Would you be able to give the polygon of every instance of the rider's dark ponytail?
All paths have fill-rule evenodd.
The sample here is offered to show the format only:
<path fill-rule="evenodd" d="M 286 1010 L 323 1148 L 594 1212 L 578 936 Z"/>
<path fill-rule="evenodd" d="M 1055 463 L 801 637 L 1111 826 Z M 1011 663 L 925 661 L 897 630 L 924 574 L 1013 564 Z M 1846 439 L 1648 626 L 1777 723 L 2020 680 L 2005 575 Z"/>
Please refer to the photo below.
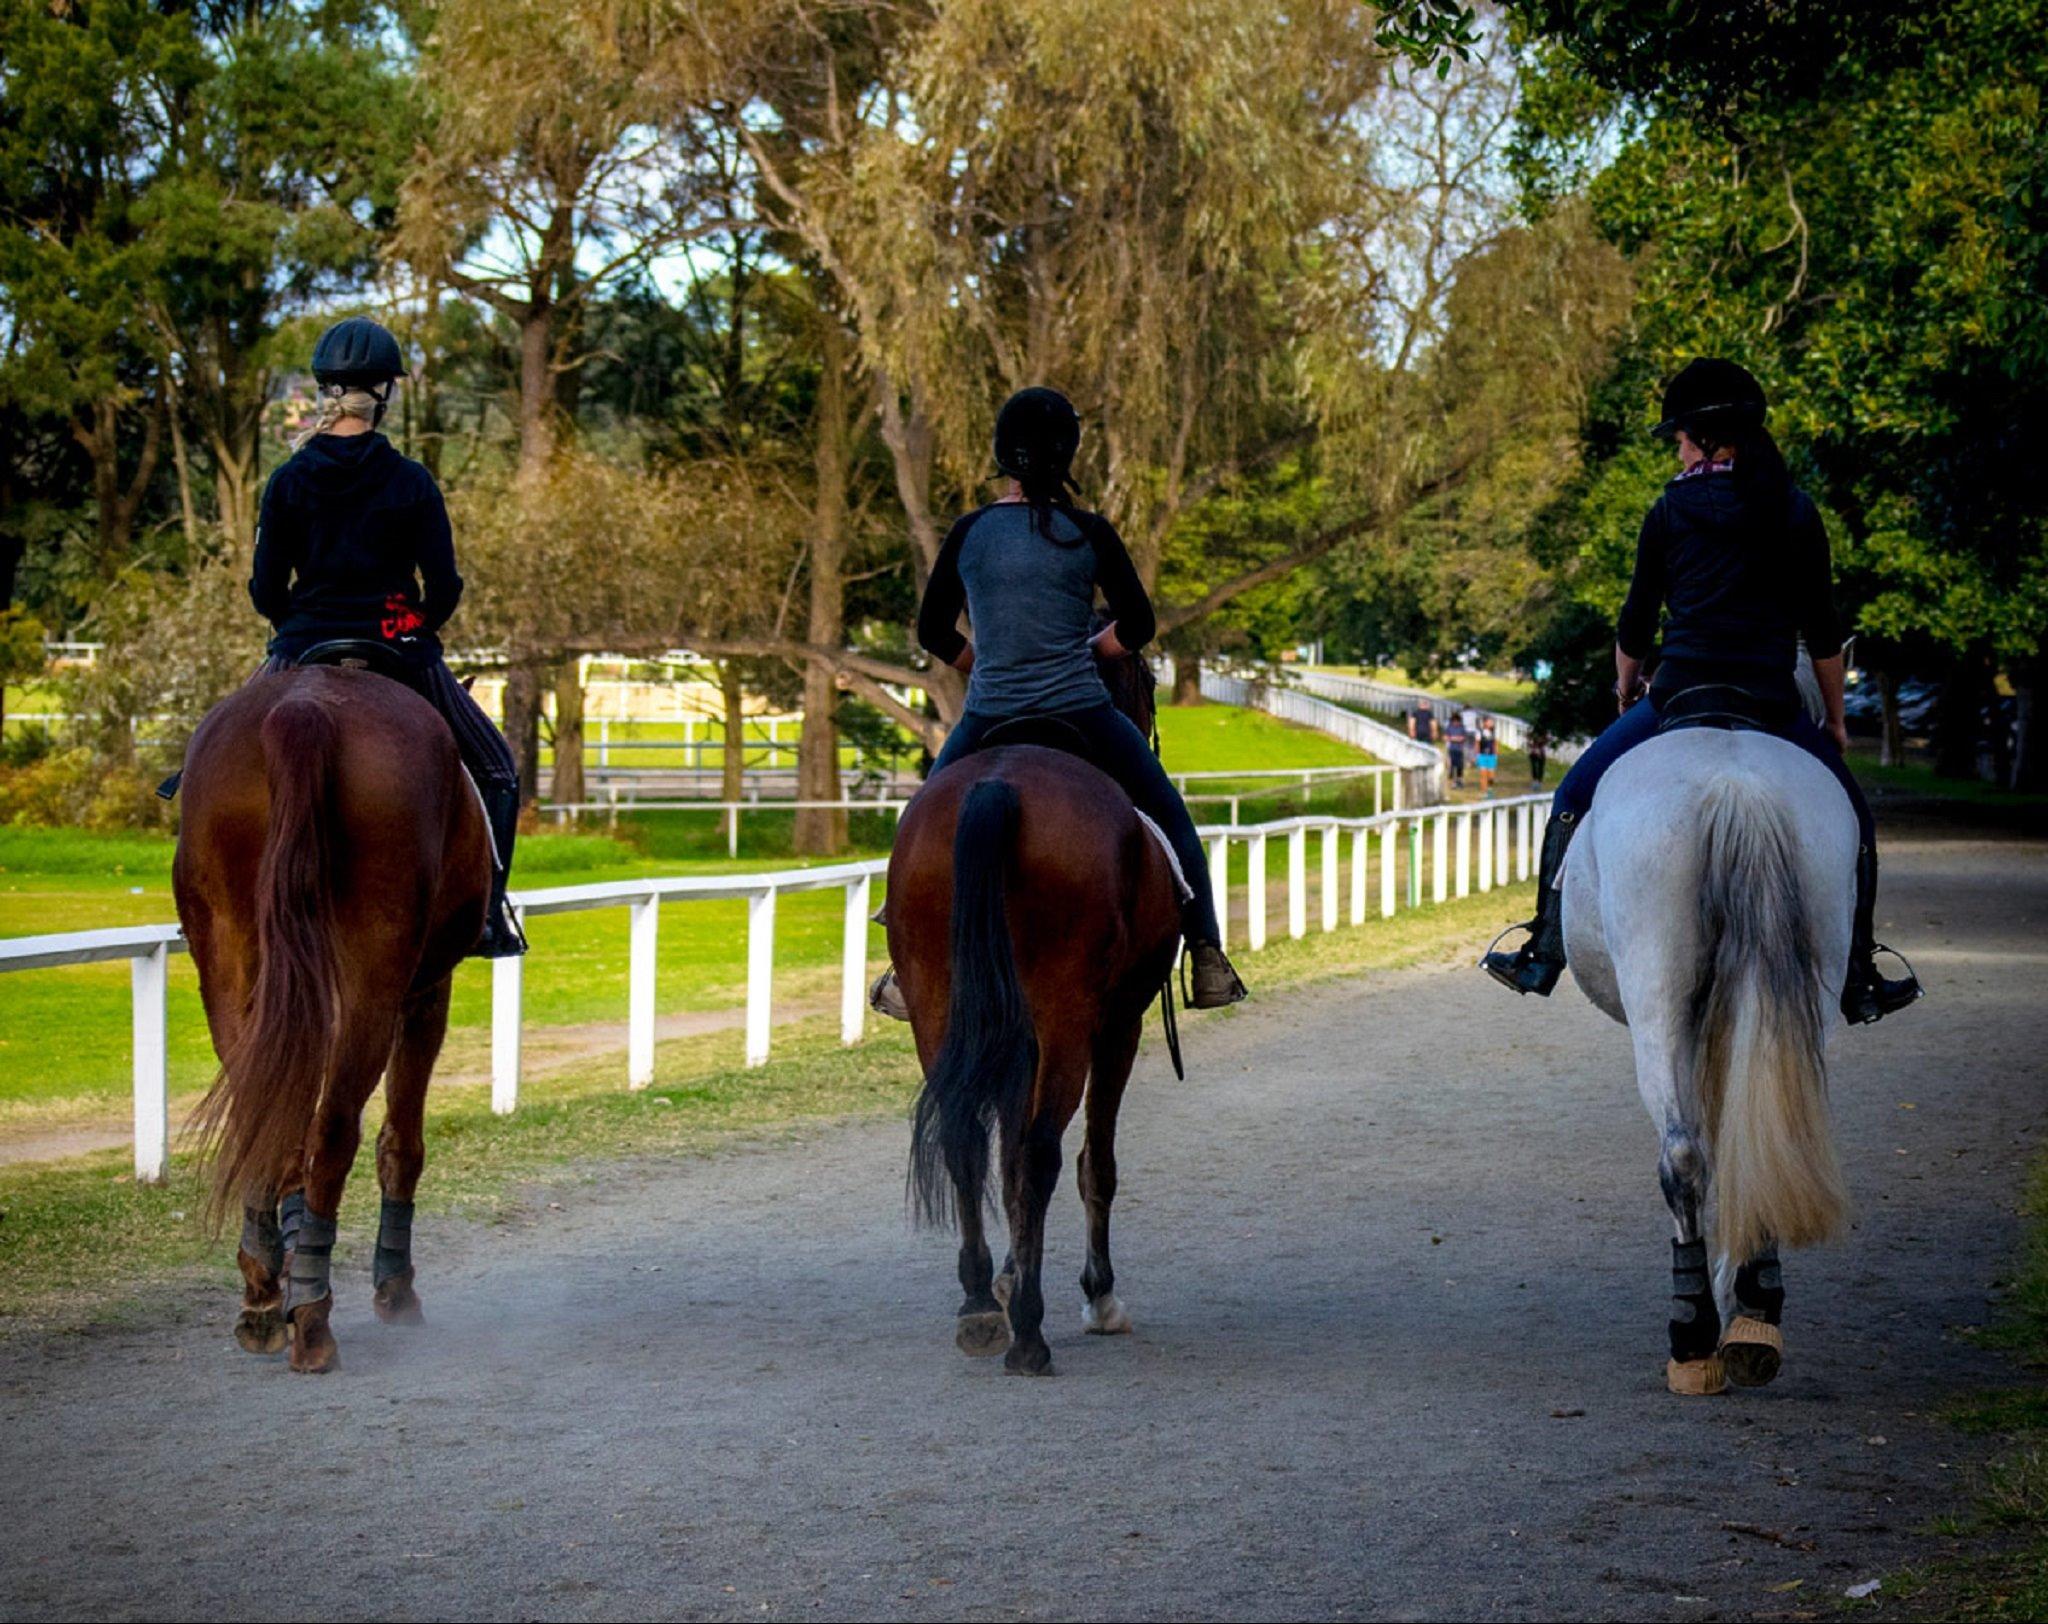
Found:
<path fill-rule="evenodd" d="M 1783 505 L 1791 489 L 1790 472 L 1782 452 L 1767 427 L 1759 422 L 1726 432 L 1723 440 L 1734 452 L 1733 478 L 1747 505 L 1754 511 L 1769 511 Z"/>

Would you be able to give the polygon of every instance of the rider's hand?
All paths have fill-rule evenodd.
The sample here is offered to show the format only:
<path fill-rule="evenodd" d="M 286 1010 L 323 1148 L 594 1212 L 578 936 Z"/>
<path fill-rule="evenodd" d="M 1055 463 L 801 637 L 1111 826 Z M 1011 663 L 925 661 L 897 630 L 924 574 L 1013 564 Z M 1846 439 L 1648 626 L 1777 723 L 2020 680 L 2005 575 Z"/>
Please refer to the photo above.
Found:
<path fill-rule="evenodd" d="M 1836 743 L 1838 748 L 1846 755 L 1849 747 L 1849 738 L 1845 720 L 1837 718 L 1826 723 L 1826 730 Z"/>

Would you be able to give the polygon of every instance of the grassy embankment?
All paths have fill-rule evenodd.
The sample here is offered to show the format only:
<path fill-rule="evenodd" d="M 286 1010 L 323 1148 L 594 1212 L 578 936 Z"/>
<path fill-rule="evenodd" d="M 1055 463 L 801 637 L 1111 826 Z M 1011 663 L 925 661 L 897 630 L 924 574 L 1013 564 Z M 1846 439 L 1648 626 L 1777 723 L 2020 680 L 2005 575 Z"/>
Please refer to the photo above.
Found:
<path fill-rule="evenodd" d="M 423 1211 L 486 1219 L 516 1207 L 536 1185 L 569 1185 L 620 1159 L 703 1154 L 738 1140 L 794 1136 L 832 1121 L 901 1115 L 913 1094 L 917 1071 L 906 1028 L 882 1021 L 856 1048 L 841 1048 L 830 1019 L 802 1021 L 778 1031 L 775 1059 L 761 1069 L 741 1070 L 737 1031 L 665 1041 L 657 1046 L 655 1083 L 645 1091 L 626 1092 L 615 1055 L 570 1065 L 525 1092 L 514 1116 L 493 1117 L 484 1089 L 435 1087 L 429 1102 L 428 1166 L 419 1197 Z M 221 1291 L 224 1316 L 234 1283 L 232 1238 L 210 1239 L 197 1221 L 202 1193 L 189 1155 L 177 1153 L 166 1186 L 136 1186 L 124 1147 L 46 1164 L 0 1165 L 0 1330 L 90 1323 L 133 1313 L 163 1281 L 203 1280 Z M 1465 958 L 1504 920 L 1528 912 L 1531 889 L 1525 885 L 1295 941 L 1279 939 L 1245 965 L 1261 997 L 1307 981 Z M 343 1265 L 367 1252 L 377 1197 L 371 1149 L 382 1105 L 374 1101 L 341 1222 Z M 1229 1011 L 1185 1016 L 1185 1044 L 1191 1068 L 1202 1067 L 1204 1026 L 1238 1016 Z M 1156 1016 L 1147 1027 L 1147 1048 L 1159 1046 Z"/>
<path fill-rule="evenodd" d="M 0 998 L 0 1135 L 71 1128 L 124 1110 L 129 1086 L 128 971 L 111 963 L 10 977 Z M 175 915 L 169 887 L 171 840 L 159 835 L 92 835 L 56 830 L 0 829 L 0 936 L 172 921 Z M 746 815 L 740 862 L 729 863 L 715 817 L 692 812 L 652 813 L 622 820 L 619 836 L 540 834 L 521 843 L 516 884 L 527 890 L 607 878 L 709 872 L 790 864 L 791 815 L 768 811 Z M 627 926 L 623 910 L 535 918 L 525 991 L 530 1059 L 536 1074 L 600 1041 L 616 1047 L 619 1035 L 590 1029 L 624 1021 Z M 1369 759 L 1337 741 L 1257 713 L 1224 706 L 1167 712 L 1161 723 L 1167 760 L 1188 771 L 1361 764 Z M 732 1011 L 744 1000 L 744 902 L 679 903 L 664 911 L 657 976 L 657 1006 L 663 1013 Z M 790 894 L 778 905 L 776 1002 L 784 1012 L 829 1006 L 836 995 L 842 915 L 838 892 Z M 183 955 L 174 958 L 168 1035 L 175 1120 L 211 1077 L 214 1062 L 199 1009 L 194 968 Z M 487 967 L 473 962 L 458 972 L 444 1076 L 480 1080 L 486 1063 L 490 984 Z M 853 816 L 854 856 L 884 856 L 895 823 L 888 813 Z M 1246 817 L 1277 816 L 1301 803 L 1299 788 L 1246 800 Z M 885 951 L 877 930 L 869 945 L 877 961 Z"/>

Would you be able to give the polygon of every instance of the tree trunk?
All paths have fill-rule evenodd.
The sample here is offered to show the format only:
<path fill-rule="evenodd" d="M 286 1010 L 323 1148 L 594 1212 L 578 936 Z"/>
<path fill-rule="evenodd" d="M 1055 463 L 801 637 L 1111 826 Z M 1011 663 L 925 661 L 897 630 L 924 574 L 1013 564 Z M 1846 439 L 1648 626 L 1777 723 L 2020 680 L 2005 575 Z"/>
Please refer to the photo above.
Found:
<path fill-rule="evenodd" d="M 1194 706 L 1204 703 L 1200 685 L 1200 669 L 1199 654 L 1188 653 L 1174 655 L 1174 678 L 1171 702 L 1174 706 Z"/>
<path fill-rule="evenodd" d="M 539 732 L 542 673 L 538 663 L 522 659 L 509 667 L 504 690 L 504 732 L 517 770 L 522 806 L 537 803 L 540 744 Z"/>
<path fill-rule="evenodd" d="M 1955 656 L 1946 675 L 1937 707 L 1934 727 L 1935 771 L 1942 776 L 1968 779 L 1976 777 L 1979 741 L 1980 667 L 1974 650 Z"/>
<path fill-rule="evenodd" d="M 943 542 L 930 505 L 933 452 L 931 423 L 914 391 L 907 410 L 891 378 L 877 369 L 875 386 L 882 438 L 890 452 L 899 500 L 904 508 L 910 536 L 916 589 L 921 597 Z M 964 710 L 967 679 L 954 668 L 933 661 L 925 675 L 925 686 L 940 719 L 950 728 Z"/>
<path fill-rule="evenodd" d="M 72 421 L 73 438 L 87 453 L 92 466 L 95 513 L 95 569 L 102 580 L 111 579 L 129 560 L 135 519 L 158 459 L 163 416 L 161 408 L 150 413 L 133 475 L 124 485 L 120 468 L 120 408 L 112 398 L 104 398 L 91 404 L 89 419 Z"/>
<path fill-rule="evenodd" d="M 523 478 L 534 476 L 546 467 L 553 452 L 553 411 L 555 396 L 555 379 L 553 371 L 554 328 L 552 306 L 536 298 L 520 325 L 519 471 Z"/>
<path fill-rule="evenodd" d="M 738 664 L 729 660 L 719 663 L 722 703 L 722 764 L 721 799 L 736 804 L 744 798 L 744 698 Z M 727 813 L 730 834 L 736 846 L 740 813 L 736 807 Z"/>
<path fill-rule="evenodd" d="M 571 805 L 586 801 L 584 765 L 584 716 L 585 694 L 581 673 L 581 661 L 572 655 L 557 668 L 555 678 L 554 764 L 551 786 L 551 801 L 557 805 Z"/>
<path fill-rule="evenodd" d="M 1897 674 L 1889 668 L 1877 673 L 1881 703 L 1880 726 L 1880 765 L 1890 767 L 1903 766 L 1905 757 L 1903 726 L 1899 707 Z"/>
<path fill-rule="evenodd" d="M 2011 786 L 2018 793 L 2038 793 L 2048 788 L 2048 726 L 2044 726 L 2043 708 L 2039 702 L 2038 682 L 2039 674 L 2038 661 L 2015 662 L 2012 672 L 2016 701 L 2016 745 L 2012 763 Z"/>
<path fill-rule="evenodd" d="M 847 513 L 847 406 L 845 388 L 848 346 L 844 330 L 826 313 L 821 334 L 822 367 L 815 421 L 814 482 L 807 642 L 818 648 L 837 648 L 843 637 L 843 570 Z M 797 765 L 797 798 L 801 801 L 836 801 L 842 794 L 836 714 L 838 695 L 835 674 L 823 661 L 806 661 Z M 795 814 L 793 848 L 800 855 L 832 855 L 843 851 L 847 843 L 847 818 L 843 809 L 801 807 Z"/>

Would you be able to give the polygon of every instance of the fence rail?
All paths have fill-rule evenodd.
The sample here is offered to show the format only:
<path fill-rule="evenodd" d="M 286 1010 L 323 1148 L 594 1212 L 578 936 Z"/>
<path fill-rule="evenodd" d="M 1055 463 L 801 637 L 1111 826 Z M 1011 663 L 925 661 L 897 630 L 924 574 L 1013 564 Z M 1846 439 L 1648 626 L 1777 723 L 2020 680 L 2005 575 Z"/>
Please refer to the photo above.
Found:
<path fill-rule="evenodd" d="M 1405 716 L 1419 704 L 1428 704 L 1439 717 L 1453 710 L 1493 718 L 1499 743 L 1510 749 L 1526 751 L 1531 725 L 1521 717 L 1460 702 L 1454 695 L 1437 694 L 1334 672 L 1308 670 L 1291 673 L 1293 681 L 1310 694 L 1388 714 Z M 1551 759 L 1563 765 L 1575 761 L 1588 742 L 1583 739 L 1553 740 L 1548 750 Z"/>
<path fill-rule="evenodd" d="M 1411 907 L 1484 891 L 1532 873 L 1549 798 L 1532 795 L 1466 806 L 1429 806 L 1357 818 L 1311 814 L 1254 825 L 1202 827 L 1221 923 L 1230 932 L 1230 846 L 1242 841 L 1247 851 L 1244 921 L 1245 947 L 1263 951 L 1273 931 L 1269 859 L 1273 842 L 1285 842 L 1284 924 L 1289 938 L 1302 938 L 1309 930 L 1308 850 L 1312 835 L 1320 841 L 1319 925 L 1325 932 Z M 660 910 L 664 903 L 743 898 L 748 902 L 744 1059 L 751 1068 L 769 1059 L 773 1021 L 773 970 L 777 898 L 790 892 L 839 888 L 844 893 L 841 953 L 840 1035 L 843 1043 L 859 1042 L 866 1024 L 867 935 L 874 882 L 886 874 L 886 859 L 763 873 L 622 880 L 517 892 L 511 898 L 520 917 L 622 907 L 628 915 L 626 1086 L 644 1088 L 654 1076 Z M 0 973 L 128 959 L 131 965 L 135 1175 L 140 1180 L 161 1181 L 169 1162 L 169 1120 L 166 1024 L 169 954 L 186 950 L 179 927 L 160 925 L 0 939 Z M 523 988 L 527 958 L 492 963 L 491 1101 L 499 1115 L 517 1109 L 522 1075 Z M 1345 845 L 1349 845 L 1349 887 L 1342 885 Z"/>

